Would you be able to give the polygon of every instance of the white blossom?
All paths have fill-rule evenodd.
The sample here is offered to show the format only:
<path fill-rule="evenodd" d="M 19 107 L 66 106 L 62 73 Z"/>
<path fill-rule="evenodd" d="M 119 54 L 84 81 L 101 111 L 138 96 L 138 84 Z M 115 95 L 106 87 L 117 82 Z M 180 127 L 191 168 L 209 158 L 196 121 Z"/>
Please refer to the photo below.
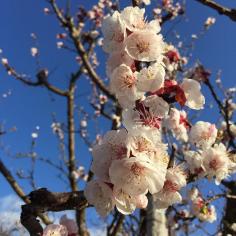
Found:
<path fill-rule="evenodd" d="M 148 157 L 144 155 L 139 155 L 141 156 L 132 157 L 120 160 L 113 161 L 109 171 L 111 182 L 118 188 L 122 189 L 126 193 L 130 195 L 134 195 L 145 194 L 148 190 L 152 194 L 157 192 L 161 190 L 164 184 L 165 179 L 166 169 L 160 165 L 156 165 L 150 161 Z"/>
<path fill-rule="evenodd" d="M 46 15 L 50 13 L 50 9 L 45 7 L 43 10 Z"/>
<path fill-rule="evenodd" d="M 69 235 L 73 234 L 76 235 L 78 231 L 77 222 L 76 224 L 75 220 L 69 218 L 68 219 L 66 215 L 63 215 L 60 219 L 60 223 L 59 221 L 60 225 L 61 225 L 65 226 L 67 230 Z"/>
<path fill-rule="evenodd" d="M 193 127 L 192 125 L 189 135 L 189 141 L 199 147 L 209 147 L 213 144 L 215 143 L 217 135 L 217 130 L 214 124 L 208 123 L 210 122 L 198 121 Z"/>
<path fill-rule="evenodd" d="M 122 113 L 123 120 L 123 124 L 126 128 L 128 130 L 132 130 L 135 126 L 135 128 L 139 128 L 146 127 L 151 129 L 156 128 L 156 129 L 160 129 L 161 125 L 161 121 L 160 117 L 155 116 L 142 104 L 139 105 L 142 106 L 142 109 L 124 109 Z"/>
<path fill-rule="evenodd" d="M 80 125 L 82 128 L 86 128 L 87 126 L 87 121 L 86 120 L 82 120 L 80 121 Z"/>
<path fill-rule="evenodd" d="M 134 155 L 141 153 L 151 155 L 155 153 L 156 147 L 161 141 L 161 134 L 159 130 L 153 128 L 145 127 L 133 127 L 133 128 L 129 130 L 128 140 L 127 145 L 128 148 L 132 153 Z"/>
<path fill-rule="evenodd" d="M 54 224 L 50 224 L 48 225 L 47 225 L 43 232 L 43 236 L 68 236 L 68 232 L 65 226 L 61 225 Z"/>
<path fill-rule="evenodd" d="M 34 47 L 32 47 L 31 50 L 31 55 L 34 57 L 38 55 L 38 49 Z"/>
<path fill-rule="evenodd" d="M 151 0 L 142 0 L 142 2 L 146 5 L 150 5 L 151 4 Z"/>
<path fill-rule="evenodd" d="M 169 115 L 165 121 L 165 127 L 170 130 L 176 139 L 179 140 L 186 142 L 188 141 L 188 131 L 189 125 L 187 119 L 187 115 L 185 111 L 180 111 L 174 108 L 171 108 L 169 114 Z"/>
<path fill-rule="evenodd" d="M 219 144 L 215 144 L 214 147 L 211 147 L 203 151 L 202 155 L 203 157 L 203 165 L 206 171 L 207 176 L 211 179 L 211 178 L 215 177 L 215 181 L 217 185 L 220 184 L 221 181 L 227 177 L 228 177 L 229 171 L 229 163 L 230 165 L 228 154 L 225 145 L 221 143 Z"/>
<path fill-rule="evenodd" d="M 217 219 L 216 210 L 215 212 L 215 207 L 212 205 L 208 206 L 201 197 L 198 197 L 194 199 L 192 203 L 192 211 L 195 216 L 201 221 L 206 221 L 211 223 L 215 221 Z"/>
<path fill-rule="evenodd" d="M 187 184 L 186 180 L 186 176 L 184 172 L 182 171 L 180 167 L 176 166 L 167 170 L 166 179 L 163 188 L 159 193 L 155 194 L 155 198 L 157 199 L 156 204 L 158 208 L 167 208 L 168 206 L 182 201 L 182 197 L 180 193 L 179 194 L 179 190 Z"/>
<path fill-rule="evenodd" d="M 194 187 L 188 192 L 188 196 L 191 201 L 194 201 L 196 198 L 197 200 L 197 198 L 199 195 L 199 190 L 195 187 Z"/>
<path fill-rule="evenodd" d="M 110 54 L 108 58 L 106 68 L 106 72 L 109 77 L 111 77 L 112 73 L 116 67 L 121 66 L 119 65 L 124 64 L 130 67 L 134 64 L 134 60 L 128 55 L 126 51 L 120 50 L 121 51 L 116 51 Z"/>
<path fill-rule="evenodd" d="M 153 96 L 148 96 L 143 102 L 145 106 L 149 108 L 149 112 L 150 112 L 152 116 L 162 118 L 166 117 L 166 116 L 168 113 L 169 109 L 169 105 L 165 100 L 160 97 L 156 95 L 151 95 Z"/>
<path fill-rule="evenodd" d="M 37 139 L 38 137 L 38 133 L 34 132 L 31 134 L 31 136 L 33 139 Z"/>
<path fill-rule="evenodd" d="M 214 24 L 215 24 L 216 20 L 214 17 L 208 17 L 205 22 L 204 25 L 207 29 L 208 28 Z"/>
<path fill-rule="evenodd" d="M 231 229 L 235 231 L 236 233 L 236 223 L 234 223 L 231 225 Z"/>
<path fill-rule="evenodd" d="M 197 109 L 195 110 L 203 109 L 203 107 L 205 103 L 205 99 L 200 90 L 201 90 L 201 88 L 200 83 L 195 80 L 191 79 L 184 79 L 181 85 L 180 86 L 183 90 L 187 101 L 186 101 L 185 105 L 192 109 Z"/>
<path fill-rule="evenodd" d="M 235 138 L 236 136 L 236 125 L 231 122 L 229 122 L 229 128 L 231 133 Z M 226 131 L 227 129 L 227 125 L 225 121 L 224 121 L 221 123 L 221 127 L 223 131 Z"/>
<path fill-rule="evenodd" d="M 120 18 L 120 13 L 117 11 L 115 11 L 112 16 L 108 15 L 110 16 L 105 17 L 102 23 L 102 32 L 104 36 L 103 48 L 105 52 L 111 53 L 112 52 L 121 50 L 123 46 L 123 42 L 125 38 L 126 35 L 125 30 L 125 26 Z"/>
<path fill-rule="evenodd" d="M 165 70 L 163 66 L 162 65 L 158 63 L 154 63 L 154 64 L 146 68 L 143 68 L 140 72 L 136 72 L 137 82 L 137 87 L 139 91 L 146 92 L 154 92 L 160 89 L 164 84 Z"/>
<path fill-rule="evenodd" d="M 109 170 L 112 160 L 120 159 L 125 158 L 128 156 L 127 142 L 127 133 L 125 129 L 120 129 L 122 130 L 114 130 L 107 132 L 103 139 L 101 143 L 93 147 L 92 153 L 93 157 L 93 160 L 91 168 L 92 172 L 99 178 L 104 181 L 109 182 L 110 182 L 109 177 Z"/>
<path fill-rule="evenodd" d="M 236 170 L 236 162 L 233 156 L 228 154 L 223 144 L 212 146 L 215 142 L 217 137 L 217 130 L 214 124 L 200 121 L 191 127 L 185 111 L 180 111 L 169 105 L 168 98 L 190 108 L 198 110 L 203 108 L 205 99 L 201 92 L 200 83 L 195 80 L 185 78 L 180 84 L 170 76 L 172 72 L 166 66 L 176 70 L 183 62 L 178 50 L 164 43 L 160 30 L 158 19 L 149 22 L 144 18 L 145 10 L 137 7 L 126 7 L 120 14 L 117 10 L 111 15 L 105 17 L 102 24 L 103 42 L 103 48 L 109 55 L 106 67 L 106 73 L 110 80 L 110 92 L 114 94 L 122 108 L 122 119 L 111 111 L 111 118 L 119 125 L 123 124 L 125 129 L 108 131 L 102 140 L 98 135 L 97 144 L 92 149 L 93 160 L 91 170 L 95 175 L 95 179 L 89 182 L 86 187 L 84 193 L 89 203 L 95 206 L 98 213 L 103 217 L 107 216 L 114 207 L 123 214 L 132 214 L 136 208 L 146 208 L 148 203 L 147 193 L 155 194 L 157 208 L 166 208 L 171 205 L 182 201 L 181 188 L 187 184 L 186 175 L 180 164 L 168 169 L 169 162 L 168 145 L 162 141 L 162 135 L 163 127 L 171 132 L 176 139 L 185 142 L 189 141 L 201 149 L 190 152 L 189 146 L 184 145 L 184 157 L 189 167 L 190 172 L 201 177 L 215 178 L 218 183 Z M 216 219 L 215 209 L 204 202 L 198 191 L 194 191 L 191 197 L 193 211 L 200 220 L 212 222 Z M 93 19 L 95 19 L 97 8 L 101 11 L 106 5 L 103 0 L 93 10 Z M 99 107 L 108 101 L 101 96 Z M 87 122 L 81 119 L 81 127 L 86 128 Z M 167 8 L 172 7 L 172 3 L 165 2 Z M 150 4 L 149 0 L 144 0 L 144 4 Z M 179 5 L 175 5 L 175 10 L 179 9 Z"/>
<path fill-rule="evenodd" d="M 118 99 L 119 103 L 125 108 L 126 107 L 133 107 L 136 100 L 141 98 L 144 94 L 145 93 L 138 92 L 137 89 L 136 85 L 137 79 L 135 75 L 129 67 L 124 64 L 122 64 L 114 70 L 111 77 L 110 86 L 111 92 L 115 94 Z"/>
<path fill-rule="evenodd" d="M 145 194 L 143 194 L 135 196 L 129 195 L 126 193 L 121 189 L 114 189 L 113 192 L 114 196 L 114 200 L 116 207 L 120 213 L 125 214 L 125 215 L 133 213 L 136 208 L 146 208 L 148 203 L 148 200 Z"/>
<path fill-rule="evenodd" d="M 202 177 L 206 174 L 205 173 L 203 165 L 203 158 L 201 154 L 197 152 L 193 151 L 187 151 L 184 153 L 184 157 L 186 161 L 187 162 L 191 173 L 194 174 L 198 175 L 198 176 Z"/>
<path fill-rule="evenodd" d="M 2 58 L 1 61 L 3 65 L 8 65 L 8 59 L 6 58 Z"/>
<path fill-rule="evenodd" d="M 114 206 L 114 201 L 112 191 L 110 187 L 106 184 L 101 181 L 97 180 L 93 180 L 89 182 L 88 182 L 85 188 L 84 193 L 85 196 L 88 202 L 93 205 L 98 213 L 103 217 L 107 216 L 113 208 Z"/>
<path fill-rule="evenodd" d="M 155 61 L 161 61 L 163 57 L 164 44 L 163 39 L 161 35 L 158 35 L 151 31 L 143 31 L 139 32 L 135 32 L 130 35 L 126 38 L 125 43 L 126 47 L 125 48 L 128 54 L 134 59 L 140 61 L 148 61 L 146 62 Z"/>
<path fill-rule="evenodd" d="M 64 44 L 64 42 L 60 41 L 58 42 L 57 43 L 57 48 L 59 49 L 63 48 Z"/>
<path fill-rule="evenodd" d="M 156 20 L 152 20 L 150 23 L 146 22 L 144 17 L 145 9 L 141 9 L 138 7 L 126 7 L 121 13 L 121 18 L 123 21 L 127 29 L 132 32 L 143 30 L 147 30 L 152 31 L 155 33 L 161 32 L 160 31 L 160 25 L 158 21 Z"/>

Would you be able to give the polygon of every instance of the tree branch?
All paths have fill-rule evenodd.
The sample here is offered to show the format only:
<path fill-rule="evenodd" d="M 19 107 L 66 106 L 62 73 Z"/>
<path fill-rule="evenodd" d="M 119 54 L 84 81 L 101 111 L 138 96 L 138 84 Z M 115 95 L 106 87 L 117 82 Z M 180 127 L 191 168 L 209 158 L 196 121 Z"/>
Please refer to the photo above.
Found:
<path fill-rule="evenodd" d="M 27 79 L 22 75 L 17 72 L 14 68 L 7 63 L 3 64 L 3 65 L 8 73 L 17 80 L 21 82 L 26 85 L 35 87 L 40 86 L 44 86 L 49 90 L 58 95 L 62 96 L 66 96 L 68 95 L 67 91 L 64 91 L 50 84 L 47 79 L 47 73 L 48 73 L 46 69 L 44 69 L 38 72 L 36 76 L 37 77 L 37 81 L 31 81 Z"/>
<path fill-rule="evenodd" d="M 88 206 L 87 202 L 82 191 L 71 192 L 57 193 L 49 192 L 46 188 L 41 188 L 30 193 L 28 197 L 31 202 L 22 206 L 21 221 L 22 225 L 27 229 L 31 236 L 38 236 L 42 235 L 43 231 L 42 227 L 37 219 L 37 216 L 45 212 L 51 211 L 55 212 L 67 210 L 81 209 Z"/>
<path fill-rule="evenodd" d="M 55 14 L 63 27 L 68 29 L 70 34 L 71 39 L 72 39 L 79 56 L 80 56 L 83 63 L 84 68 L 87 70 L 89 76 L 93 82 L 102 92 L 110 98 L 115 101 L 117 99 L 111 93 L 100 77 L 98 75 L 92 66 L 89 60 L 88 55 L 79 37 L 80 33 L 80 32 L 74 24 L 72 18 L 68 16 L 66 17 L 64 16 L 57 5 L 55 0 L 48 0 L 51 5 Z"/>
<path fill-rule="evenodd" d="M 236 9 L 231 9 L 223 6 L 219 4 L 214 1 L 210 0 L 196 0 L 196 1 L 217 11 L 219 14 L 227 16 L 233 21 L 236 21 Z"/>
<path fill-rule="evenodd" d="M 141 1 L 139 0 L 132 0 L 132 4 L 135 8 L 137 6 L 138 8 L 141 3 Z"/>
<path fill-rule="evenodd" d="M 211 83 L 209 79 L 206 79 L 204 82 L 205 84 L 209 89 L 214 99 L 218 106 L 219 110 L 223 117 L 226 123 L 226 129 L 230 139 L 229 140 L 229 144 L 234 148 L 236 148 L 236 146 L 234 142 L 234 137 L 231 131 L 230 126 L 230 120 L 228 108 L 228 99 L 226 100 L 226 104 L 224 105 L 221 101 L 219 97 L 217 95 L 212 84 Z"/>
<path fill-rule="evenodd" d="M 30 204 L 30 200 L 29 199 L 25 194 L 21 187 L 19 185 L 11 173 L 0 159 L 0 171 L 10 185 L 11 187 L 14 191 L 25 203 Z M 51 222 L 49 218 L 45 215 L 41 214 L 38 214 L 38 215 L 42 220 L 45 224 L 50 224 Z"/>

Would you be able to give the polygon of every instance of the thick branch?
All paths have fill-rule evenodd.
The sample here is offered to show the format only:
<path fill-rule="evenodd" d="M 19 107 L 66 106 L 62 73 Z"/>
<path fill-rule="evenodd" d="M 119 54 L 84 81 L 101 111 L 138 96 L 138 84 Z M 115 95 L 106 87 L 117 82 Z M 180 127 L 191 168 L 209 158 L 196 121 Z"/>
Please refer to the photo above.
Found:
<path fill-rule="evenodd" d="M 219 4 L 214 1 L 210 0 L 195 0 L 203 4 L 204 5 L 209 7 L 217 11 L 219 14 L 228 16 L 232 21 L 236 21 L 236 9 L 231 9 L 223 6 Z"/>
<path fill-rule="evenodd" d="M 8 182 L 14 191 L 25 203 L 30 204 L 30 200 L 29 199 L 25 194 L 24 192 L 15 179 L 11 173 L 0 159 L 0 171 L 5 178 Z M 39 214 L 40 217 L 45 224 L 47 224 L 51 223 L 51 222 L 47 216 L 42 214 Z"/>
<path fill-rule="evenodd" d="M 64 91 L 54 86 L 49 83 L 47 82 L 49 81 L 44 81 L 43 85 L 49 90 L 58 95 L 63 96 L 68 96 L 68 92 L 66 91 Z"/>
<path fill-rule="evenodd" d="M 49 192 L 47 189 L 43 188 L 34 191 L 30 193 L 28 197 L 31 202 L 22 206 L 21 221 L 22 225 L 27 229 L 31 236 L 42 235 L 43 231 L 42 227 L 37 219 L 37 215 L 41 214 L 45 212 L 51 211 L 55 212 L 67 210 L 81 209 L 89 205 L 87 203 L 82 191 L 58 193 Z"/>

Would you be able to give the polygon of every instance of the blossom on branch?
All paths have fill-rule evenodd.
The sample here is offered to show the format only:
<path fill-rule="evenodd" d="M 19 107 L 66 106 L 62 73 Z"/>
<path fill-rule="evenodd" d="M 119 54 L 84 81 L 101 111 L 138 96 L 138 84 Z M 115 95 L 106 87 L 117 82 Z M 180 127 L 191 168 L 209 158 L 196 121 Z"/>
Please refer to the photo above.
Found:
<path fill-rule="evenodd" d="M 191 129 L 189 135 L 189 140 L 191 143 L 196 145 L 196 146 L 204 148 L 205 147 L 209 147 L 213 144 L 215 143 L 217 135 L 217 130 L 214 124 L 212 124 L 208 122 L 198 121 Z"/>

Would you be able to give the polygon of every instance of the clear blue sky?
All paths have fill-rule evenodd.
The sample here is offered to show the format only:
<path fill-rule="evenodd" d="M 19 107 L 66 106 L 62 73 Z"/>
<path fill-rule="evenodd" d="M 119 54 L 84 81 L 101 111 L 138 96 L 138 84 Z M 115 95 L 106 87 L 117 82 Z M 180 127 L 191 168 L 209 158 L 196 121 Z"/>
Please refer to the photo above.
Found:
<path fill-rule="evenodd" d="M 1 0 L 1 17 L 0 26 L 1 32 L 0 43 L 0 47 L 3 51 L 3 55 L 8 58 L 9 62 L 14 65 L 17 70 L 24 73 L 34 75 L 37 69 L 35 62 L 30 53 L 30 48 L 34 45 L 30 35 L 33 31 L 38 37 L 42 65 L 46 67 L 51 71 L 54 71 L 51 76 L 51 81 L 63 88 L 67 81 L 71 72 L 76 70 L 76 65 L 73 54 L 69 54 L 57 49 L 55 35 L 62 32 L 53 16 L 45 16 L 43 12 L 43 8 L 48 6 L 46 1 L 16 0 Z M 19 152 L 25 152 L 29 151 L 31 143 L 31 134 L 34 130 L 36 126 L 40 126 L 39 137 L 36 149 L 41 156 L 53 158 L 57 158 L 57 141 L 52 134 L 50 127 L 52 121 L 51 116 L 52 112 L 56 112 L 58 120 L 65 121 L 65 100 L 53 95 L 54 102 L 46 89 L 40 88 L 30 88 L 25 86 L 6 75 L 5 71 L 0 66 L 0 122 L 4 123 L 6 130 L 13 126 L 17 126 L 17 132 L 10 133 L 1 138 L 1 144 L 0 156 L 8 166 L 12 172 L 16 171 L 22 167 L 27 169 L 29 162 L 24 160 L 16 160 L 6 156 L 8 150 L 13 155 Z M 181 39 L 185 42 L 190 42 L 191 34 L 197 34 L 201 31 L 204 22 L 208 16 L 216 17 L 216 24 L 202 37 L 196 41 L 192 59 L 190 64 L 199 59 L 205 66 L 211 70 L 213 74 L 211 78 L 214 80 L 217 71 L 221 68 L 223 84 L 227 87 L 236 85 L 236 66 L 235 62 L 236 54 L 236 24 L 224 16 L 220 16 L 214 11 L 197 3 L 193 0 L 187 0 L 186 16 L 181 22 L 177 23 L 175 29 L 180 33 Z M 39 164 L 36 173 L 36 178 L 38 181 L 38 187 L 47 187 L 54 191 L 64 191 L 66 186 L 55 177 L 55 172 L 51 169 L 47 169 L 45 165 Z M 83 143 L 79 142 L 77 149 L 78 158 L 83 158 L 82 163 L 87 164 L 90 157 Z M 10 194 L 12 191 L 4 179 L 0 175 L 0 197 Z M 203 112 L 201 119 L 214 122 L 216 120 L 218 111 L 214 109 L 209 112 L 209 110 Z M 172 23 L 165 26 L 162 32 L 166 37 L 167 42 L 172 40 Z M 89 7 L 96 1 L 92 0 L 86 1 L 73 1 L 73 5 L 82 3 Z M 81 82 L 81 90 L 78 95 L 82 95 L 88 93 L 88 88 Z M 29 185 L 24 181 L 20 181 L 26 192 L 30 191 Z M 224 4 L 227 2 L 228 6 L 235 4 L 235 0 L 223 1 L 217 1 Z M 100 66 L 97 72 L 104 77 L 104 67 Z M 1 96 L 9 90 L 13 93 L 5 99 Z M 125 6 L 128 1 L 121 0 L 121 6 Z M 208 104 L 211 100 L 204 89 Z M 80 106 L 83 102 L 83 97 L 77 101 Z M 106 123 L 100 128 L 106 130 Z M 104 59 L 104 54 L 99 53 L 99 56 Z M 7 150 L 2 149 L 2 144 Z M 59 3 L 65 2 L 60 0 Z"/>

